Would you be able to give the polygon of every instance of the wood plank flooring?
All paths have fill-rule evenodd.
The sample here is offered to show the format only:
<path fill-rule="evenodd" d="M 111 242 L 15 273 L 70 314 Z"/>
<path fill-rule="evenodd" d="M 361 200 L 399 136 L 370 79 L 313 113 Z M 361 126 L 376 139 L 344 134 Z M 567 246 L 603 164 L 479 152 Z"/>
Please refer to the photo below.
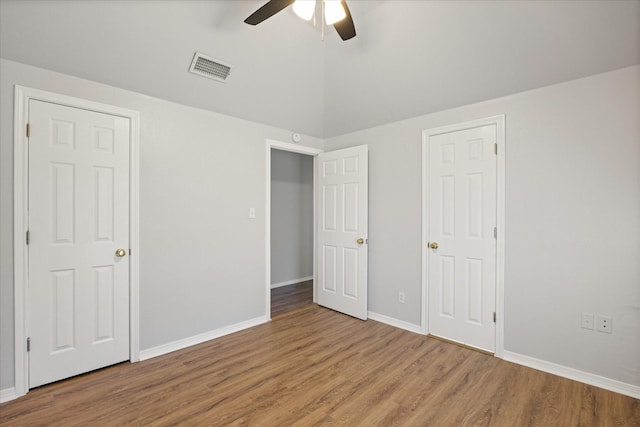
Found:
<path fill-rule="evenodd" d="M 640 426 L 640 401 L 635 399 L 517 365 L 477 352 L 370 320 L 365 322 L 314 305 L 276 316 L 272 322 L 166 355 L 135 364 L 125 363 L 32 390 L 28 395 L 0 406 L 0 425 L 6 427 L 44 425 L 77 426 L 142 425 L 163 426 L 179 425 L 196 426 L 592 426 Z"/>
<path fill-rule="evenodd" d="M 272 318 L 279 315 L 313 304 L 313 281 L 309 280 L 295 284 L 271 289 L 271 314 Z"/>

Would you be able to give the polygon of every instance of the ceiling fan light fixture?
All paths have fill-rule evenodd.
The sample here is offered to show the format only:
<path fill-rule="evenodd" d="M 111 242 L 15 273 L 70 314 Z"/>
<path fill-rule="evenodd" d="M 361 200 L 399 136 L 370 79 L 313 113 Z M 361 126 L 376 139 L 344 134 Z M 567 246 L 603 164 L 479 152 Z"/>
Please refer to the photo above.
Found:
<path fill-rule="evenodd" d="M 297 16 L 304 20 L 309 20 L 313 17 L 315 10 L 316 4 L 316 0 L 296 0 L 293 5 L 293 10 Z"/>
<path fill-rule="evenodd" d="M 325 8 L 325 21 L 327 25 L 332 25 L 346 18 L 346 13 L 342 4 L 341 0 L 323 0 Z"/>
<path fill-rule="evenodd" d="M 316 10 L 321 15 L 318 20 L 319 24 L 322 29 L 322 40 L 324 40 L 325 29 L 325 25 L 332 25 L 342 40 L 346 41 L 356 36 L 356 32 L 352 16 L 345 0 L 269 0 L 243 21 L 250 25 L 257 25 L 288 7 L 293 5 L 294 12 L 303 19 L 310 19 L 314 17 L 313 26 L 316 27 L 317 22 L 314 16 Z"/>

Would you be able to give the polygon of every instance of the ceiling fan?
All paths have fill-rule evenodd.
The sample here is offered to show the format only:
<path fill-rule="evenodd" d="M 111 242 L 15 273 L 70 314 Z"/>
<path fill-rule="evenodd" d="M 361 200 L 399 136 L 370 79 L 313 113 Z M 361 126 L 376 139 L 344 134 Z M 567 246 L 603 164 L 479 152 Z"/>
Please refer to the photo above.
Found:
<path fill-rule="evenodd" d="M 328 25 L 333 25 L 340 36 L 343 40 L 348 40 L 356 36 L 355 28 L 351 14 L 345 0 L 317 0 L 321 2 L 322 20 Z M 292 4 L 295 13 L 303 19 L 309 20 L 313 17 L 316 7 L 316 0 L 270 0 L 246 19 L 244 22 L 251 25 L 256 25 L 269 18 Z"/>

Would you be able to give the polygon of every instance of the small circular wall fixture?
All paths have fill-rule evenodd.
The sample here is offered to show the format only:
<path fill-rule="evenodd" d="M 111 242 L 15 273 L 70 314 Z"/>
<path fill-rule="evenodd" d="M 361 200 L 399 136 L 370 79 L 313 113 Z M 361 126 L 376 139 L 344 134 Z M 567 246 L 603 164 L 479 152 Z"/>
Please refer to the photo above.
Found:
<path fill-rule="evenodd" d="M 301 135 L 298 133 L 292 133 L 292 135 L 291 137 L 293 142 L 298 143 L 301 141 Z"/>

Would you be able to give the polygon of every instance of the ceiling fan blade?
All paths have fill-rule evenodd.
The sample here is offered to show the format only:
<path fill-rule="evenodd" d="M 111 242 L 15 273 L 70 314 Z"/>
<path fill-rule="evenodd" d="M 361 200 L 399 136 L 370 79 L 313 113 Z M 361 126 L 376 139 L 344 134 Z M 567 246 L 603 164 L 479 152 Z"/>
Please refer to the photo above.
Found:
<path fill-rule="evenodd" d="M 345 0 L 341 0 L 343 5 L 346 13 L 346 17 L 342 20 L 334 24 L 334 27 L 342 39 L 343 40 L 348 40 L 356 36 L 356 32 L 353 20 L 349 9 L 347 5 Z"/>
<path fill-rule="evenodd" d="M 270 0 L 264 5 L 247 18 L 244 22 L 251 25 L 256 25 L 260 23 L 274 15 L 282 10 L 294 2 L 296 0 Z"/>

